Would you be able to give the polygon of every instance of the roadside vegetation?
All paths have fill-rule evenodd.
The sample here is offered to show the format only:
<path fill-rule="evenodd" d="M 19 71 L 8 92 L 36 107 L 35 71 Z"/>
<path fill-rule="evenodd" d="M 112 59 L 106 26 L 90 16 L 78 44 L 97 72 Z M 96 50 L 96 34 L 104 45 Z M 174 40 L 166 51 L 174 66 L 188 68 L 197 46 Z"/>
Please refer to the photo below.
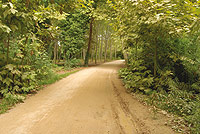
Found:
<path fill-rule="evenodd" d="M 144 101 L 148 104 L 155 106 L 157 108 L 162 109 L 181 118 L 178 122 L 183 126 L 179 127 L 187 127 L 191 130 L 188 132 L 182 131 L 182 133 L 188 133 L 199 134 L 200 130 L 200 54 L 200 31 L 199 26 L 200 18 L 200 12 L 199 1 L 165 1 L 128 1 L 120 3 L 116 9 L 117 19 L 122 20 L 118 26 L 118 30 L 125 47 L 124 52 L 127 56 L 126 63 L 126 68 L 121 69 L 119 73 L 125 84 L 126 88 L 132 92 L 141 93 L 145 95 Z M 181 128 L 175 128 L 180 131 L 181 131 Z"/>
<path fill-rule="evenodd" d="M 91 1 L 77 1 L 71 0 L 67 1 L 63 0 L 4 0 L 0 2 L 0 15 L 1 13 L 0 22 L 0 113 L 6 112 L 10 107 L 19 102 L 21 102 L 25 99 L 27 95 L 37 91 L 37 90 L 41 89 L 42 85 L 50 84 L 77 71 L 72 69 L 79 67 L 88 66 L 89 62 L 95 64 L 106 61 L 116 59 L 119 54 L 120 56 L 120 48 L 114 40 L 115 37 L 111 35 L 113 29 L 105 19 L 101 17 L 99 12 L 97 9 L 100 5 L 102 6 L 107 1 L 101 1 L 94 3 Z M 57 73 L 61 69 L 64 73 L 61 74 Z"/>

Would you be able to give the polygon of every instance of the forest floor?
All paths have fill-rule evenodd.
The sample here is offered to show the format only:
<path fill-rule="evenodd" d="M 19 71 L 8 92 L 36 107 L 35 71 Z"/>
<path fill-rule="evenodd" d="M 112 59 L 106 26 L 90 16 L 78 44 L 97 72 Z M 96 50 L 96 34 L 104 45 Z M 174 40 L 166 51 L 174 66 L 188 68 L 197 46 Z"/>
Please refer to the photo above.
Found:
<path fill-rule="evenodd" d="M 63 79 L 53 84 L 49 85 L 42 90 L 41 90 L 36 94 L 27 98 L 23 103 L 17 104 L 15 108 L 11 109 L 7 113 L 0 115 L 0 133 L 3 134 L 174 134 L 175 132 L 169 127 L 165 125 L 168 119 L 167 117 L 161 114 L 157 114 L 157 118 L 154 118 L 154 114 L 149 109 L 149 107 L 144 105 L 129 94 L 127 92 L 118 76 L 118 69 L 123 66 L 124 62 L 123 60 L 116 61 L 105 63 L 95 67 L 86 68 Z"/>

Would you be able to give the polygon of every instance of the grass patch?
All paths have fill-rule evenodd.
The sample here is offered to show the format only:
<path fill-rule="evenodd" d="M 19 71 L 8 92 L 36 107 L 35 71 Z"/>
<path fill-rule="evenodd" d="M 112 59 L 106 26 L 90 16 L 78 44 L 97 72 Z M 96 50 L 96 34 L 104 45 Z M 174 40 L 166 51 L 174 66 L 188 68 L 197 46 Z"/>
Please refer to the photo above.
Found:
<path fill-rule="evenodd" d="M 23 101 L 25 98 L 25 94 L 21 95 L 15 95 L 17 94 L 14 95 L 10 93 L 8 94 L 3 98 L 0 100 L 0 114 L 4 113 L 10 109 L 12 107 L 19 102 L 23 102 Z"/>
<path fill-rule="evenodd" d="M 6 112 L 6 111 L 10 109 L 8 108 L 14 105 L 12 104 L 11 104 L 4 99 L 2 99 L 0 103 L 0 114 L 2 114 Z"/>
<path fill-rule="evenodd" d="M 76 70 L 74 71 L 69 72 L 62 74 L 54 74 L 50 77 L 47 79 L 43 80 L 38 83 L 41 87 L 41 85 L 46 85 L 54 83 L 57 81 L 62 79 L 70 75 L 79 71 L 81 70 Z"/>

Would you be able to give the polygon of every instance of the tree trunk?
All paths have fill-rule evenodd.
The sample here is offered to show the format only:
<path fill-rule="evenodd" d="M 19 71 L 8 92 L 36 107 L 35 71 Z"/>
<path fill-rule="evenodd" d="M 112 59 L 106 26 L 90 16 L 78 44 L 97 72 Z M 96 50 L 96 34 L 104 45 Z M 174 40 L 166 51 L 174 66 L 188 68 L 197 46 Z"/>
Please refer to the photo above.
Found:
<path fill-rule="evenodd" d="M 112 60 L 112 40 L 110 40 L 110 60 Z"/>
<path fill-rule="evenodd" d="M 115 60 L 117 57 L 117 44 L 115 44 Z"/>
<path fill-rule="evenodd" d="M 107 58 L 107 52 L 108 40 L 106 38 L 105 43 L 105 49 L 104 58 L 104 62 L 106 62 Z"/>
<path fill-rule="evenodd" d="M 85 66 L 88 66 L 89 56 L 91 44 L 92 38 L 92 34 L 93 30 L 92 27 L 93 29 L 93 24 L 94 18 L 91 18 L 90 25 L 89 39 L 88 43 L 88 47 L 85 59 L 85 64 L 84 62 Z"/>
<path fill-rule="evenodd" d="M 57 41 L 54 41 L 54 64 L 56 64 L 57 56 Z"/>
<path fill-rule="evenodd" d="M 93 62 L 94 52 L 93 53 L 94 49 L 92 45 L 91 50 L 91 62 Z"/>
<path fill-rule="evenodd" d="M 98 39 L 98 34 L 96 38 L 97 40 L 96 44 L 96 48 L 95 52 L 96 50 L 95 55 L 95 64 L 97 64 L 98 52 L 98 42 L 99 44 Z"/>
<path fill-rule="evenodd" d="M 95 55 L 95 64 L 97 64 L 98 52 L 99 41 L 98 36 L 98 24 L 97 26 L 96 30 L 97 28 L 96 33 L 96 47 L 95 47 L 96 49 L 95 52 L 96 50 Z"/>
<path fill-rule="evenodd" d="M 56 50 L 56 58 L 57 58 L 57 62 L 59 62 L 59 54 L 58 54 L 59 53 L 59 46 L 58 46 L 58 43 L 56 43 L 57 44 L 57 47 L 56 48 L 58 49 Z M 57 41 L 56 41 L 57 42 Z"/>
<path fill-rule="evenodd" d="M 128 56 L 124 46 L 123 40 L 122 40 L 120 36 L 122 47 L 123 51 L 122 49 L 123 53 L 123 54 L 125 61 L 126 66 L 128 62 Z"/>
<path fill-rule="evenodd" d="M 85 60 L 86 54 L 85 49 L 83 49 L 83 60 Z"/>
<path fill-rule="evenodd" d="M 100 63 L 102 61 L 102 57 L 103 47 L 103 34 L 101 37 L 101 41 L 100 54 Z"/>
<path fill-rule="evenodd" d="M 29 6 L 30 0 L 26 0 L 26 8 L 30 7 Z"/>

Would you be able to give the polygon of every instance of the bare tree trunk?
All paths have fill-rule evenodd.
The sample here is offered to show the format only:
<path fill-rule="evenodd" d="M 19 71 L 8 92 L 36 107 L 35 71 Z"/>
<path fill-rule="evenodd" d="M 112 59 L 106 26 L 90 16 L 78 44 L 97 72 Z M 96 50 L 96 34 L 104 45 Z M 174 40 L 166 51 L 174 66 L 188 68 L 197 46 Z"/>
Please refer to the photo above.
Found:
<path fill-rule="evenodd" d="M 56 40 L 57 47 L 55 48 L 57 48 L 56 53 L 56 57 L 59 63 L 59 53 L 58 55 L 59 51 L 58 41 Z"/>
<path fill-rule="evenodd" d="M 91 28 L 93 28 L 93 24 L 94 18 L 91 18 L 90 25 L 89 39 L 88 43 L 88 47 L 85 59 L 85 64 L 84 62 L 85 66 L 88 66 L 89 56 L 91 44 L 92 38 L 92 33 L 93 29 Z"/>
<path fill-rule="evenodd" d="M 80 58 L 83 59 L 83 48 L 82 51 L 80 53 Z"/>
<path fill-rule="evenodd" d="M 62 50 L 61 46 L 60 48 L 60 54 L 59 52 L 58 56 L 59 54 L 58 59 L 60 63 L 62 53 L 61 49 Z"/>
<path fill-rule="evenodd" d="M 115 53 L 115 60 L 117 57 L 117 45 L 115 43 L 115 51 L 114 49 Z"/>
<path fill-rule="evenodd" d="M 96 30 L 96 47 L 94 48 L 96 48 L 95 52 L 96 50 L 95 55 L 95 64 L 97 64 L 98 54 L 98 48 L 99 44 L 98 31 L 99 33 L 98 29 L 99 25 L 97 25 Z"/>
<path fill-rule="evenodd" d="M 112 40 L 110 40 L 110 60 L 112 60 Z"/>
<path fill-rule="evenodd" d="M 85 60 L 86 54 L 85 49 L 83 49 L 83 60 Z"/>
<path fill-rule="evenodd" d="M 107 49 L 108 43 L 108 39 L 106 39 L 105 42 L 105 49 L 104 58 L 104 62 L 106 62 L 107 58 Z"/>
<path fill-rule="evenodd" d="M 97 64 L 98 52 L 98 44 L 99 46 L 98 34 L 96 36 L 96 41 L 97 39 L 96 44 L 96 49 L 95 60 L 95 64 Z"/>
<path fill-rule="evenodd" d="M 93 63 L 94 51 L 93 53 L 94 49 L 93 51 L 94 47 L 92 45 L 91 50 L 91 60 Z"/>
<path fill-rule="evenodd" d="M 100 61 L 102 61 L 102 57 L 103 49 L 103 34 L 101 37 L 101 41 L 100 54 Z"/>

